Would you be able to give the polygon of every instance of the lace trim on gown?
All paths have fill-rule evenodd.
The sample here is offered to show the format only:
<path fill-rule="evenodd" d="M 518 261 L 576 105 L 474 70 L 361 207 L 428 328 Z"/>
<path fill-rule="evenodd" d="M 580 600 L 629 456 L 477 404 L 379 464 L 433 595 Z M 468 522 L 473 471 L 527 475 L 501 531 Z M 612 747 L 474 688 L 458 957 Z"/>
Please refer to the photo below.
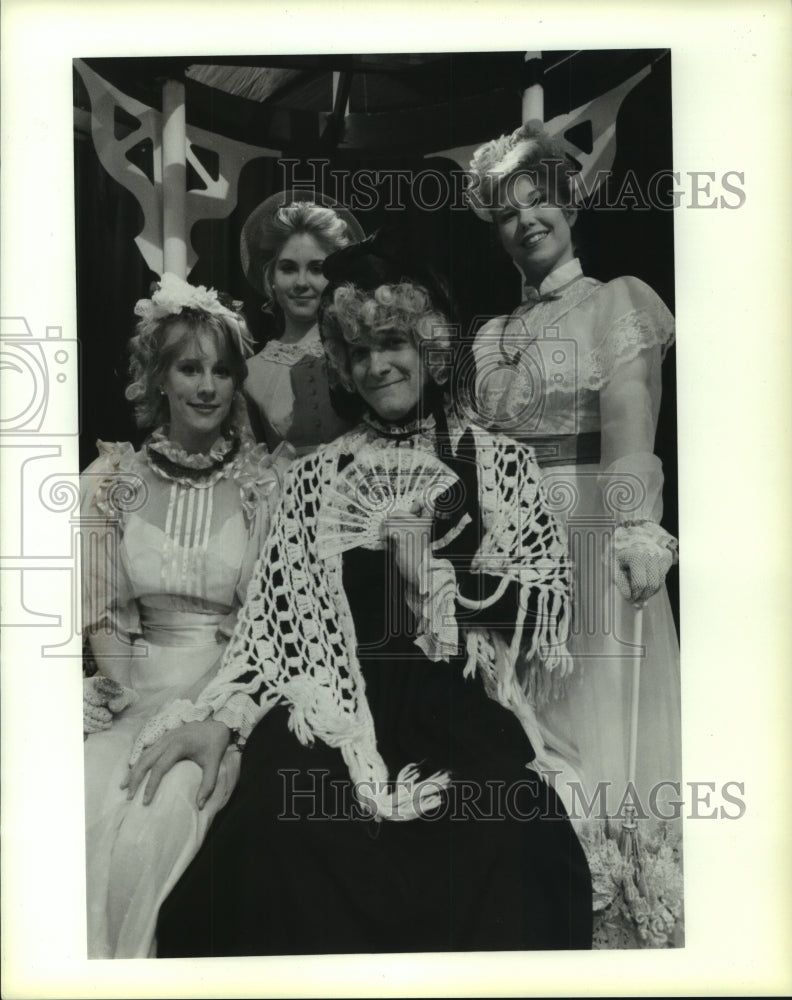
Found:
<path fill-rule="evenodd" d="M 306 356 L 324 358 L 324 351 L 317 327 L 313 327 L 300 341 L 293 343 L 284 343 L 277 339 L 268 341 L 262 349 L 259 355 L 261 359 L 274 363 L 292 366 Z"/>
<path fill-rule="evenodd" d="M 674 341 L 673 320 L 665 307 L 656 306 L 644 307 L 627 313 L 619 318 L 611 327 L 608 334 L 599 345 L 592 350 L 581 370 L 581 388 L 596 390 L 605 385 L 617 368 L 638 356 L 642 351 L 659 346 L 663 358 Z"/>
<path fill-rule="evenodd" d="M 482 328 L 477 336 L 476 353 L 478 367 L 518 367 L 521 356 L 539 353 L 538 368 L 543 369 L 542 355 L 557 342 L 562 346 L 574 330 L 575 310 L 595 307 L 590 322 L 602 332 L 590 341 L 586 338 L 577 342 L 577 353 L 551 368 L 554 379 L 547 389 L 557 393 L 573 394 L 583 390 L 598 391 L 606 385 L 620 366 L 632 360 L 645 350 L 660 346 L 662 358 L 674 341 L 674 317 L 659 297 L 636 279 L 622 279 L 606 284 L 584 277 L 576 279 L 557 293 L 525 299 L 512 315 L 493 319 Z M 608 309 L 626 289 L 633 293 L 637 308 L 627 309 L 620 315 L 608 317 Z M 551 338 L 548 333 L 558 326 L 561 331 Z"/>

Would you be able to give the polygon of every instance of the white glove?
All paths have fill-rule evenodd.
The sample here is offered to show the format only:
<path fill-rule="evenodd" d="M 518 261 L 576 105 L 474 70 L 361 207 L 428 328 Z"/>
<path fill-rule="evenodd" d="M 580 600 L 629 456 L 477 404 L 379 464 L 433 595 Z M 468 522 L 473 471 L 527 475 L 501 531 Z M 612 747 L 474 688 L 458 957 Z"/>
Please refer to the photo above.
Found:
<path fill-rule="evenodd" d="M 649 598 L 659 591 L 669 570 L 677 559 L 677 544 L 675 539 L 659 525 L 649 520 L 635 524 L 629 523 L 616 528 L 613 541 L 614 557 L 613 576 L 617 587 L 624 598 L 642 607 Z"/>
<path fill-rule="evenodd" d="M 83 679 L 84 736 L 110 728 L 114 715 L 122 711 L 136 700 L 137 696 L 131 691 L 112 679 L 99 675 Z"/>

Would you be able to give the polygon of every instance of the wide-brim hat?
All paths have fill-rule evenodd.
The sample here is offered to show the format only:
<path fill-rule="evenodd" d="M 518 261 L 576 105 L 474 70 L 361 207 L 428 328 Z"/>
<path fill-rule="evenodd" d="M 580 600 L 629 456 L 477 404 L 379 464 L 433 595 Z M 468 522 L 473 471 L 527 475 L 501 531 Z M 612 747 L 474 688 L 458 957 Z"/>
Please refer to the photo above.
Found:
<path fill-rule="evenodd" d="M 262 237 L 263 224 L 274 218 L 280 208 L 295 203 L 307 203 L 331 209 L 346 223 L 349 236 L 354 244 L 366 238 L 364 230 L 349 210 L 339 202 L 317 191 L 307 188 L 299 188 L 282 191 L 270 196 L 262 202 L 252 211 L 243 225 L 240 237 L 240 258 L 243 271 L 250 285 L 263 295 L 267 295 L 263 282 L 263 277 L 260 271 L 260 263 L 262 256 L 266 259 L 274 255 L 278 249 L 276 245 L 265 246 Z"/>
<path fill-rule="evenodd" d="M 324 296 L 330 298 L 334 289 L 343 284 L 350 283 L 363 291 L 372 292 L 381 285 L 409 282 L 422 286 L 428 293 L 435 308 L 452 321 L 456 313 L 447 286 L 435 271 L 411 249 L 405 230 L 392 227 L 380 229 L 370 236 L 351 245 L 333 252 L 323 261 L 323 272 L 328 281 Z"/>

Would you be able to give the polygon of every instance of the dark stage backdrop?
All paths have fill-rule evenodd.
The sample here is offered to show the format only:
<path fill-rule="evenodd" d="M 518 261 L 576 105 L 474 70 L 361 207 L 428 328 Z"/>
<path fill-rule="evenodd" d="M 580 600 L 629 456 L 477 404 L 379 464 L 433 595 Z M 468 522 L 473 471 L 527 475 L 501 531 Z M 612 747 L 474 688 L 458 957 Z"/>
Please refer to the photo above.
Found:
<path fill-rule="evenodd" d="M 157 277 L 145 263 L 133 240 L 143 227 L 143 214 L 135 198 L 101 167 L 89 135 L 76 130 L 75 177 L 78 336 L 81 343 L 81 469 L 95 457 L 95 439 L 142 441 L 123 395 L 126 382 L 126 345 L 134 327 L 133 306 Z M 577 248 L 586 273 L 603 280 L 630 273 L 649 283 L 674 310 L 673 212 L 655 205 L 642 205 L 652 177 L 672 169 L 671 55 L 655 52 L 652 70 L 624 100 L 617 118 L 616 154 L 608 191 L 617 192 L 632 181 L 639 195 L 625 197 L 620 208 L 593 207 L 580 212 L 575 229 Z M 430 212 L 408 197 L 402 210 L 388 210 L 382 202 L 356 214 L 367 233 L 387 224 L 402 227 L 412 248 L 451 281 L 464 330 L 477 318 L 507 313 L 520 301 L 519 275 L 497 245 L 493 230 L 467 210 L 444 204 Z M 279 160 L 261 157 L 245 164 L 239 179 L 237 205 L 226 219 L 197 222 L 192 231 L 192 244 L 199 257 L 189 281 L 217 287 L 244 301 L 248 322 L 260 344 L 271 334 L 259 295 L 246 283 L 239 261 L 239 233 L 248 214 L 265 197 L 283 188 L 286 175 Z M 450 177 L 460 167 L 446 158 L 424 158 L 427 152 L 473 141 L 469 136 L 453 141 L 462 125 L 456 126 L 453 81 L 444 78 L 438 144 L 413 150 L 401 132 L 394 147 L 380 141 L 375 149 L 317 148 L 303 137 L 291 149 L 242 128 L 236 137 L 257 145 L 283 147 L 283 157 L 301 162 L 290 169 L 297 180 L 310 176 L 309 158 L 329 159 L 326 171 L 440 171 Z M 631 50 L 591 53 L 565 60 L 546 89 L 545 118 L 567 112 L 619 82 L 619 68 L 639 59 Z M 497 124 L 479 137 L 483 141 L 520 124 L 523 55 L 514 52 L 484 55 L 462 54 L 448 65 L 475 67 L 482 62 L 497 74 L 501 94 Z M 666 473 L 664 525 L 677 536 L 677 487 L 675 362 L 673 348 L 664 366 L 662 406 L 656 446 Z M 211 99 L 200 107 L 200 127 L 229 135 L 229 102 L 226 96 L 215 105 Z M 125 80 L 129 88 L 136 79 L 135 60 L 103 60 L 105 71 Z M 75 105 L 87 111 L 91 103 L 75 72 Z M 406 64 L 391 76 L 404 84 L 422 69 Z M 668 583 L 673 608 L 678 608 L 678 577 L 673 570 Z M 669 203 L 670 178 L 657 191 Z M 313 57 L 282 58 L 292 67 Z M 188 88 L 188 126 L 190 122 L 190 92 Z M 336 195 L 332 182 L 326 194 Z"/>

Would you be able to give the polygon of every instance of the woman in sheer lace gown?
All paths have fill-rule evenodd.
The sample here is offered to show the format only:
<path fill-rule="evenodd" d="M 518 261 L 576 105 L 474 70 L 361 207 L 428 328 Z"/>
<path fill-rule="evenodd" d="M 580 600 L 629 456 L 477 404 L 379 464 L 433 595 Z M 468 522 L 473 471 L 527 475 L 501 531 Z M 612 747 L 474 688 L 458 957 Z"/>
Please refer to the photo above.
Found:
<path fill-rule="evenodd" d="M 623 277 L 604 283 L 584 275 L 572 244 L 574 178 L 562 146 L 538 129 L 525 127 L 480 147 L 471 164 L 470 203 L 477 215 L 495 226 L 501 244 L 524 278 L 523 300 L 511 315 L 493 318 L 478 332 L 474 348 L 477 370 L 477 414 L 484 425 L 504 432 L 535 448 L 551 508 L 564 520 L 575 569 L 575 614 L 569 647 L 575 661 L 574 674 L 559 688 L 532 692 L 546 736 L 570 765 L 559 778 L 558 791 L 599 849 L 601 827 L 584 821 L 590 806 L 592 817 L 623 817 L 634 808 L 646 837 L 665 839 L 671 830 L 663 820 L 673 820 L 674 841 L 679 834 L 681 760 L 679 646 L 664 579 L 676 556 L 676 541 L 661 527 L 663 474 L 654 446 L 661 391 L 661 363 L 674 335 L 673 316 L 651 288 L 635 277 Z M 630 783 L 634 664 L 640 662 L 634 784 Z M 679 914 L 681 882 L 675 881 L 672 893 Z"/>

